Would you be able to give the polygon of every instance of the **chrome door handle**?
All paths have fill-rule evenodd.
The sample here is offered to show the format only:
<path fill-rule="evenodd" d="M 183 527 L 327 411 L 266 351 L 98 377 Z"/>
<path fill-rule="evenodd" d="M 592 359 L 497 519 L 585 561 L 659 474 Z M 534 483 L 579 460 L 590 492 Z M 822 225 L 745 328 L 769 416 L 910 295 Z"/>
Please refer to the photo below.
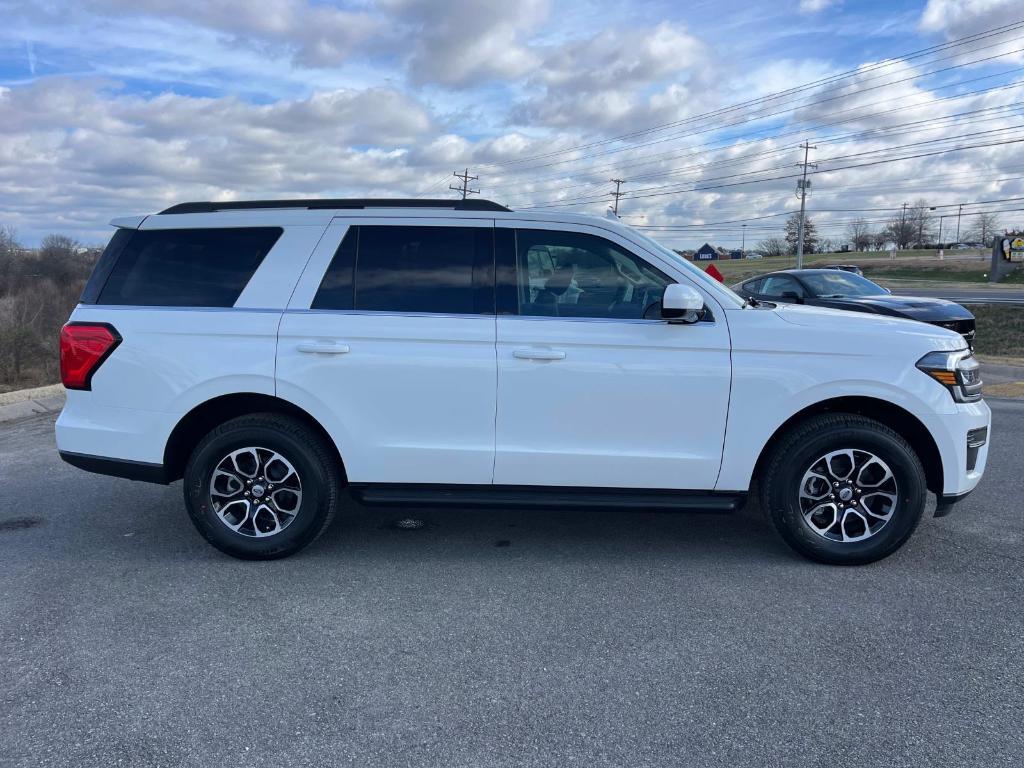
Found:
<path fill-rule="evenodd" d="M 541 360 L 560 360 L 566 357 L 565 352 L 556 350 L 526 349 L 514 349 L 513 356 L 520 359 Z"/>
<path fill-rule="evenodd" d="M 334 342 L 300 342 L 297 346 L 298 352 L 317 354 L 328 354 L 332 355 L 348 353 L 350 349 L 348 345 Z"/>

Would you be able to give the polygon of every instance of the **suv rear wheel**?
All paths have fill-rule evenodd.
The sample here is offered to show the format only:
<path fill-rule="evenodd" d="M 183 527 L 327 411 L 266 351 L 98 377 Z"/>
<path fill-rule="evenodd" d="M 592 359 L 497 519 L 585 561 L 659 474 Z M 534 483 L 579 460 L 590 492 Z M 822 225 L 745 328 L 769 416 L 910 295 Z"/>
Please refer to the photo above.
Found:
<path fill-rule="evenodd" d="M 238 417 L 216 427 L 201 440 L 187 462 L 184 475 L 184 496 L 189 515 L 198 530 L 213 546 L 230 555 L 244 559 L 275 559 L 293 554 L 315 540 L 329 525 L 336 510 L 341 482 L 336 460 L 321 436 L 296 419 L 278 414 L 264 413 Z"/>
<path fill-rule="evenodd" d="M 761 479 L 761 506 L 785 541 L 798 552 L 817 561 L 834 564 L 861 564 L 879 560 L 895 552 L 914 531 L 923 513 L 927 494 L 925 474 L 915 451 L 902 436 L 878 421 L 855 414 L 830 414 L 810 418 L 791 429 L 774 448 Z"/>

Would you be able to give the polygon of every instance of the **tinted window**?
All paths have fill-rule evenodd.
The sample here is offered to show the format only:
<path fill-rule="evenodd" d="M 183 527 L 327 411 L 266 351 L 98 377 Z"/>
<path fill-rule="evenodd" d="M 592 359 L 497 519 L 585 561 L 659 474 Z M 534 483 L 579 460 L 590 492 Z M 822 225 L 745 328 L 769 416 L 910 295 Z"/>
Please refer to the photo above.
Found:
<path fill-rule="evenodd" d="M 777 275 L 766 278 L 762 287 L 760 294 L 767 297 L 778 298 L 783 298 L 783 294 L 788 293 L 794 293 L 801 298 L 804 294 L 804 291 L 795 279 L 786 275 Z"/>
<path fill-rule="evenodd" d="M 658 317 L 660 304 L 665 287 L 672 280 L 638 257 L 620 248 L 604 238 L 588 234 L 542 230 L 517 230 L 516 241 L 520 315 L 545 316 L 642 319 Z"/>
<path fill-rule="evenodd" d="M 282 232 L 281 228 L 226 228 L 207 229 L 139 230 L 131 233 L 99 294 L 98 303 L 149 306 L 231 307 Z"/>
<path fill-rule="evenodd" d="M 494 313 L 494 276 L 493 229 L 489 227 L 450 227 L 360 226 L 355 266 L 354 309 L 361 310 L 466 314 Z"/>
<path fill-rule="evenodd" d="M 354 307 L 353 282 L 353 275 L 359 237 L 359 227 L 349 227 L 326 272 L 311 306 L 315 309 L 349 310 Z"/>
<path fill-rule="evenodd" d="M 743 289 L 750 293 L 759 294 L 761 291 L 764 280 L 762 279 L 756 279 L 743 284 Z"/>
<path fill-rule="evenodd" d="M 881 287 L 869 280 L 852 273 L 843 272 L 838 270 L 834 272 L 806 273 L 801 276 L 814 295 L 818 297 L 854 297 L 861 296 L 882 295 L 886 293 Z"/>
<path fill-rule="evenodd" d="M 104 285 L 124 249 L 131 240 L 134 230 L 120 228 L 114 233 L 100 257 L 83 291 L 80 302 L 86 304 L 95 304 Z"/>

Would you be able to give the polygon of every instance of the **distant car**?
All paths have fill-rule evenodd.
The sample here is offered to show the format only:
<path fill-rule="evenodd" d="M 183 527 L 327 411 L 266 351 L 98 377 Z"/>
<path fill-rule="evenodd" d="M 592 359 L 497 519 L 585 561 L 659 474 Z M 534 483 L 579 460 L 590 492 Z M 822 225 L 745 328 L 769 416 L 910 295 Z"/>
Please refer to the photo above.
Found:
<path fill-rule="evenodd" d="M 844 265 L 828 265 L 821 267 L 822 269 L 839 270 L 849 272 L 863 277 L 863 271 L 859 266 L 846 264 Z"/>
<path fill-rule="evenodd" d="M 763 259 L 763 254 L 755 252 L 747 252 L 745 256 L 746 259 Z"/>
<path fill-rule="evenodd" d="M 933 298 L 894 296 L 888 290 L 861 276 L 837 269 L 822 268 L 778 271 L 754 277 L 732 288 L 743 297 L 774 302 L 794 303 L 899 317 L 916 320 L 956 331 L 972 346 L 975 336 L 975 318 L 969 310 L 951 301 Z"/>

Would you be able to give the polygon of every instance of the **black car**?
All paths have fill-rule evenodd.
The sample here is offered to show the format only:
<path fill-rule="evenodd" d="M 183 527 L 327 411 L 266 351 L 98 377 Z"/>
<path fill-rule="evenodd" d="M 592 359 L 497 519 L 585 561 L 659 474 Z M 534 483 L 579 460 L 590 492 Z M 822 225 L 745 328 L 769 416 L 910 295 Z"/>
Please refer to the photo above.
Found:
<path fill-rule="evenodd" d="M 975 335 L 975 319 L 972 313 L 962 306 L 951 301 L 933 298 L 894 296 L 886 289 L 863 277 L 849 272 L 827 268 L 777 271 L 755 277 L 733 287 L 735 291 L 745 298 L 775 302 L 795 303 L 893 316 L 917 320 L 957 331 L 972 345 Z"/>

